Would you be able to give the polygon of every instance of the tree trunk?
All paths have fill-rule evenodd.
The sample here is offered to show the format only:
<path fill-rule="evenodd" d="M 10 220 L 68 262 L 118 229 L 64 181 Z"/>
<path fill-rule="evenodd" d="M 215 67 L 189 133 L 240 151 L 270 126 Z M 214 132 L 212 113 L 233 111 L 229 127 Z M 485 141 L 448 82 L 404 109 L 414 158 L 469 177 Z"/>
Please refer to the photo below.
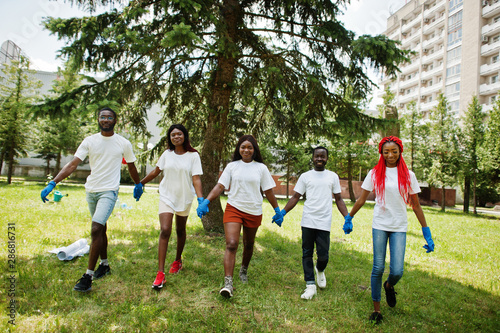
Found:
<path fill-rule="evenodd" d="M 290 154 L 287 153 L 287 170 L 286 175 L 287 173 L 286 180 L 286 195 L 287 201 L 289 198 L 289 192 L 290 174 Z"/>
<path fill-rule="evenodd" d="M 61 150 L 59 150 L 56 159 L 56 163 L 53 175 L 51 176 L 55 177 L 57 177 L 56 176 L 61 168 L 60 169 L 61 161 L 61 157 L 62 155 Z"/>
<path fill-rule="evenodd" d="M 446 198 L 445 191 L 445 187 L 443 184 L 442 188 L 441 207 L 441 211 L 444 212 L 445 212 L 445 196 Z"/>
<path fill-rule="evenodd" d="M 46 170 L 45 174 L 47 177 L 50 173 L 50 162 L 51 158 L 47 157 L 46 160 Z"/>
<path fill-rule="evenodd" d="M 352 158 L 351 154 L 348 154 L 347 158 L 348 162 L 348 184 L 350 200 L 354 203 L 356 201 L 355 194 L 353 189 L 352 180 L 353 177 L 352 172 Z"/>
<path fill-rule="evenodd" d="M 5 158 L 5 153 L 3 150 L 2 153 L 0 155 L 0 174 L 1 176 L 1 172 L 3 168 L 4 156 Z"/>
<path fill-rule="evenodd" d="M 7 155 L 8 166 L 7 179 L 7 183 L 11 185 L 13 172 L 14 158 L 14 148 L 12 147 L 9 148 L 9 152 Z"/>
<path fill-rule="evenodd" d="M 477 215 L 477 206 L 476 189 L 476 173 L 474 173 L 473 180 L 473 213 Z"/>
<path fill-rule="evenodd" d="M 224 142 L 228 132 L 227 121 L 230 105 L 230 100 L 234 78 L 234 74 L 237 60 L 232 54 L 230 50 L 234 49 L 234 42 L 237 38 L 237 31 L 238 21 L 240 17 L 241 9 L 238 1 L 232 0 L 225 0 L 223 6 L 224 10 L 223 15 L 226 31 L 221 31 L 218 33 L 227 35 L 226 45 L 222 47 L 227 53 L 220 54 L 217 60 L 217 68 L 213 74 L 213 78 L 211 84 L 211 94 L 209 102 L 209 113 L 208 117 L 204 143 L 202 151 L 202 165 L 204 172 L 202 179 L 203 193 L 207 196 L 216 183 L 218 179 L 224 147 Z M 210 212 L 202 220 L 205 231 L 216 232 L 223 232 L 224 230 L 222 219 L 223 213 L 219 197 L 210 203 Z"/>
<path fill-rule="evenodd" d="M 469 213 L 470 195 L 470 176 L 466 175 L 464 182 L 464 197 L 463 212 L 467 214 Z"/>

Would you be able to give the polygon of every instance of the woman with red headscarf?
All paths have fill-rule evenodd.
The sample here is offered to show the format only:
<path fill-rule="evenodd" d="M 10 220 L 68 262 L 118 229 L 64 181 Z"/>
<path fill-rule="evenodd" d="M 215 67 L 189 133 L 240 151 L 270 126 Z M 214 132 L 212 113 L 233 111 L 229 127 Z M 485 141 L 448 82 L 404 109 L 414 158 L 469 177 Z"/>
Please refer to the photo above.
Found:
<path fill-rule="evenodd" d="M 378 324 L 382 319 L 380 308 L 382 278 L 385 266 L 386 248 L 389 241 L 390 257 L 390 270 L 388 278 L 383 284 L 388 305 L 393 308 L 396 304 L 396 293 L 394 287 L 403 275 L 404 259 L 406 242 L 407 222 L 407 216 L 406 205 L 410 205 L 422 227 L 424 237 L 427 243 L 424 247 L 428 252 L 434 251 L 434 243 L 418 198 L 420 190 L 417 180 L 413 172 L 408 170 L 402 155 L 403 149 L 402 141 L 393 135 L 382 139 L 379 145 L 380 158 L 378 163 L 367 175 L 362 185 L 363 192 L 354 205 L 350 213 L 345 217 L 346 223 L 344 229 L 348 234 L 352 229 L 352 218 L 363 205 L 371 191 L 375 192 L 376 200 L 372 225 L 373 245 L 374 254 L 371 281 L 372 298 L 374 306 L 374 311 L 370 316 L 370 320 Z"/>

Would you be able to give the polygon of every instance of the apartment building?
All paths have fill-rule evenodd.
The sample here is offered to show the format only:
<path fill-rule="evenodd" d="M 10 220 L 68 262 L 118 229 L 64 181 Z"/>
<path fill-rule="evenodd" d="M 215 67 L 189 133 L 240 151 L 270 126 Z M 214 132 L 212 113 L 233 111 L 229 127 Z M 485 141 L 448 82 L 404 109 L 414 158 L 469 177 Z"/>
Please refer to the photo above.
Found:
<path fill-rule="evenodd" d="M 403 49 L 415 51 L 410 62 L 400 66 L 401 71 L 395 80 L 383 76 L 379 85 L 385 90 L 388 86 L 394 95 L 400 112 L 407 110 L 409 102 L 415 101 L 418 109 L 427 116 L 432 108 L 437 105 L 437 97 L 441 92 L 445 95 L 454 116 L 458 117 L 466 111 L 473 95 L 477 95 L 484 111 L 491 109 L 500 89 L 500 0 L 410 0 L 400 9 L 388 18 L 385 35 L 392 39 L 401 41 Z"/>

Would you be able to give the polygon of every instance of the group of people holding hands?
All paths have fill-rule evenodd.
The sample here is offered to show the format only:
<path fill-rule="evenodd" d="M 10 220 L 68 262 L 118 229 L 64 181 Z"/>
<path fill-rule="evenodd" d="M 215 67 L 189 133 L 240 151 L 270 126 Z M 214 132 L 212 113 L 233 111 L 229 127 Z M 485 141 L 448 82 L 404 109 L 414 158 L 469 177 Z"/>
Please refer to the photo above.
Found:
<path fill-rule="evenodd" d="M 86 138 L 79 147 L 72 161 L 68 163 L 40 194 L 44 202 L 56 184 L 72 173 L 88 155 L 91 172 L 85 184 L 89 209 L 92 217 L 91 246 L 87 271 L 73 289 L 83 292 L 91 290 L 92 280 L 103 277 L 110 272 L 107 256 L 106 223 L 117 200 L 120 177 L 120 167 L 123 157 L 127 163 L 130 174 L 135 183 L 134 196 L 137 201 L 142 196 L 144 186 L 163 172 L 163 177 L 159 186 L 159 212 L 160 230 L 158 252 L 158 269 L 152 288 L 160 290 L 165 282 L 165 260 L 175 214 L 175 229 L 177 236 L 176 260 L 170 266 L 169 273 L 178 273 L 182 268 L 182 254 L 186 240 L 186 224 L 194 196 L 198 200 L 197 215 L 201 218 L 209 212 L 209 204 L 227 189 L 228 195 L 223 220 L 226 245 L 224 255 L 224 282 L 219 294 L 226 298 L 233 297 L 233 277 L 241 231 L 243 240 L 243 256 L 238 276 L 242 283 L 248 283 L 248 269 L 253 253 L 256 235 L 262 220 L 263 192 L 276 213 L 271 221 L 281 226 L 285 217 L 296 205 L 302 196 L 306 196 L 301 223 L 302 235 L 302 262 L 306 287 L 300 298 L 311 299 L 317 294 L 317 287 L 325 288 L 327 284 L 325 273 L 329 258 L 330 236 L 332 216 L 332 197 L 344 220 L 343 230 L 347 234 L 353 230 L 353 218 L 366 201 L 372 190 L 376 196 L 372 227 L 373 241 L 373 267 L 371 275 L 371 288 L 374 310 L 369 319 L 378 324 L 383 319 L 380 312 L 381 290 L 383 284 L 388 305 L 392 307 L 396 305 L 396 292 L 394 287 L 403 275 L 407 225 L 406 205 L 411 205 L 422 228 L 423 235 L 427 243 L 424 247 L 428 252 L 434 251 L 434 244 L 418 199 L 420 189 L 414 173 L 408 169 L 402 156 L 403 144 L 399 138 L 392 136 L 383 138 L 379 144 L 380 161 L 367 175 L 362 185 L 362 194 L 349 212 L 342 198 L 338 174 L 325 169 L 328 159 L 328 150 L 324 147 L 315 148 L 312 155 L 313 169 L 302 174 L 295 185 L 293 195 L 283 209 L 279 208 L 273 189 L 276 185 L 263 159 L 256 139 L 250 135 L 244 135 L 237 142 L 231 162 L 224 169 L 217 183 L 204 199 L 200 177 L 203 173 L 199 154 L 190 144 L 188 130 L 181 124 L 172 124 L 167 133 L 168 149 L 161 155 L 154 170 L 140 180 L 134 164 L 135 159 L 130 142 L 113 131 L 117 118 L 115 111 L 105 107 L 98 114 L 100 132 Z M 388 242 L 390 251 L 390 271 L 387 280 L 382 284 Z M 317 256 L 316 265 L 313 260 L 315 245 Z M 99 256 L 102 260 L 94 272 Z"/>

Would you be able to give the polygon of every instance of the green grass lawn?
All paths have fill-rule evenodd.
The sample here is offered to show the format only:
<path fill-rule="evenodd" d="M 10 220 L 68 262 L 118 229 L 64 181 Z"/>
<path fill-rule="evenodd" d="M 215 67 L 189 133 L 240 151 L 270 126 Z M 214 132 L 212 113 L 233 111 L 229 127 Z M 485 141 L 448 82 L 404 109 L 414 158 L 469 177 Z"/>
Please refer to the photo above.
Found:
<path fill-rule="evenodd" d="M 169 275 L 162 291 L 158 292 L 150 288 L 156 274 L 159 227 L 157 212 L 158 195 L 156 190 L 149 187 L 138 204 L 133 198 L 131 188 L 120 191 L 120 201 L 133 206 L 130 210 L 116 208 L 108 222 L 109 256 L 112 274 L 94 283 L 91 292 L 84 294 L 72 291 L 74 284 L 86 270 L 88 255 L 69 262 L 60 261 L 48 251 L 85 237 L 90 243 L 90 220 L 83 186 L 58 186 L 59 190 L 70 195 L 58 203 L 42 203 L 39 196 L 43 186 L 26 184 L 0 186 L 0 215 L 2 223 L 1 297 L 0 330 L 24 332 L 257 332 L 472 332 L 500 332 L 500 219 L 496 217 L 465 215 L 457 211 L 442 213 L 436 209 L 423 207 L 436 245 L 436 252 L 427 254 L 422 247 L 425 242 L 414 214 L 410 211 L 404 276 L 397 286 L 398 302 L 396 308 L 390 308 L 382 301 L 383 324 L 373 327 L 367 319 L 373 309 L 370 293 L 372 204 L 366 204 L 354 218 L 354 231 L 346 236 L 342 230 L 343 219 L 335 206 L 331 237 L 330 261 L 326 271 L 327 287 L 309 302 L 299 299 L 304 287 L 301 259 L 300 220 L 303 207 L 301 203 L 286 216 L 282 229 L 271 223 L 273 212 L 270 204 L 264 203 L 264 222 L 257 235 L 256 247 L 249 271 L 249 283 L 243 286 L 236 277 L 234 297 L 227 301 L 217 294 L 223 282 L 223 255 L 225 244 L 222 235 L 207 235 L 193 210 L 188 223 L 188 234 L 183 259 L 183 270 L 175 276 Z M 8 226 L 15 226 L 15 298 L 16 303 L 15 328 L 8 323 L 11 269 L 8 265 Z M 176 238 L 173 232 L 167 256 L 167 266 L 174 260 Z M 236 276 L 241 262 L 241 249 L 238 249 Z M 280 200 L 280 207 L 284 206 L 286 200 Z"/>

